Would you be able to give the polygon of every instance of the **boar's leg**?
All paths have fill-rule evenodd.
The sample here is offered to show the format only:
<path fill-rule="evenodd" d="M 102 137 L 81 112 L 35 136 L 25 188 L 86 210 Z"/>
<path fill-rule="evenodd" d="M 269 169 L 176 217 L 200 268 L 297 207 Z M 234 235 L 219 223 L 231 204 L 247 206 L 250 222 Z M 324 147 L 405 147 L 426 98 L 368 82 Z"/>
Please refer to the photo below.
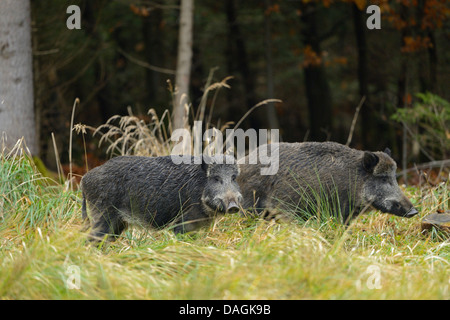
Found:
<path fill-rule="evenodd" d="M 208 215 L 203 212 L 200 205 L 196 205 L 183 212 L 182 212 L 178 218 L 174 222 L 174 226 L 173 230 L 175 234 L 181 233 L 185 233 L 190 232 L 196 230 L 205 225 L 211 222 L 213 217 Z"/>
<path fill-rule="evenodd" d="M 114 241 L 128 226 L 127 222 L 124 221 L 117 213 L 115 209 L 113 210 L 108 210 L 102 214 L 97 216 L 94 220 L 92 225 L 92 229 L 89 237 L 91 241 L 102 241 L 106 237 L 109 239 Z M 108 212 L 113 211 L 115 212 Z"/>

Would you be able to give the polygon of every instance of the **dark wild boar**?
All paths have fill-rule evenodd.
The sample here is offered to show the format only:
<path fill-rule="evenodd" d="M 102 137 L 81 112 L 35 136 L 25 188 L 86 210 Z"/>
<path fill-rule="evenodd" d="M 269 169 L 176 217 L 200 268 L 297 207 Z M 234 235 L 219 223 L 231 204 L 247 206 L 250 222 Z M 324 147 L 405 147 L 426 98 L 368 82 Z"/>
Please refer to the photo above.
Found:
<path fill-rule="evenodd" d="M 277 144 L 279 155 L 279 171 L 274 175 L 260 175 L 261 164 L 249 164 L 248 158 L 253 154 L 247 156 L 245 164 L 240 165 L 241 173 L 237 181 L 243 191 L 244 201 L 243 208 L 255 208 L 260 214 L 264 209 L 272 214 L 285 213 L 294 213 L 301 216 L 318 215 L 327 210 L 333 215 L 341 219 L 341 222 L 347 223 L 367 207 L 371 206 L 383 212 L 409 218 L 418 213 L 406 196 L 401 191 L 396 180 L 396 162 L 391 158 L 389 148 L 384 152 L 359 151 L 334 142 L 307 142 L 303 143 L 281 143 Z"/>
<path fill-rule="evenodd" d="M 202 157 L 202 164 L 194 164 L 194 157 L 188 156 L 190 164 L 175 164 L 170 156 L 156 157 L 120 156 L 112 159 L 104 164 L 89 171 L 81 180 L 81 186 L 83 197 L 83 217 L 87 219 L 87 206 L 90 214 L 91 229 L 90 238 L 97 241 L 108 235 L 116 237 L 131 223 L 147 227 L 162 228 L 171 224 L 175 233 L 182 233 L 192 231 L 205 224 L 209 223 L 217 214 L 238 212 L 242 198 L 236 178 L 240 172 L 234 158 L 225 163 L 225 156 Z"/>

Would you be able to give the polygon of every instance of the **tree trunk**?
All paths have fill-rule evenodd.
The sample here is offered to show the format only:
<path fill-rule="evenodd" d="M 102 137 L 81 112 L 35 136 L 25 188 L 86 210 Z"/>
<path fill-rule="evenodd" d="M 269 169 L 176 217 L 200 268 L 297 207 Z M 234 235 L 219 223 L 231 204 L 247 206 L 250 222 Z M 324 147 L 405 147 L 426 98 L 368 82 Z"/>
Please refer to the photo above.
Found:
<path fill-rule="evenodd" d="M 164 39 L 162 36 L 162 30 L 160 30 L 160 26 L 163 19 L 163 12 L 161 8 L 155 8 L 148 17 L 143 17 L 143 23 L 142 27 L 143 39 L 145 44 L 145 48 L 144 52 L 145 56 L 145 61 L 150 65 L 164 66 L 164 60 L 163 43 Z M 146 106 L 155 108 L 158 114 L 162 114 L 165 110 L 159 105 L 162 105 L 167 90 L 163 82 L 166 78 L 162 76 L 160 72 L 148 69 L 146 69 L 146 93 L 147 97 Z"/>
<path fill-rule="evenodd" d="M 437 93 L 437 76 L 438 72 L 437 68 L 438 64 L 438 58 L 436 44 L 437 46 L 436 40 L 434 34 L 432 30 L 428 30 L 428 36 L 430 40 L 432 46 L 428 48 L 429 62 L 429 91 L 433 93 Z"/>
<path fill-rule="evenodd" d="M 235 72 L 239 72 L 242 77 L 244 86 L 245 102 L 248 110 L 257 104 L 255 89 L 256 86 L 254 76 L 250 69 L 249 60 L 245 43 L 242 33 L 237 20 L 236 8 L 234 0 L 225 0 L 225 6 L 228 28 L 229 47 L 227 54 L 229 72 L 233 75 Z M 258 119 L 258 112 L 256 111 L 247 119 L 250 127 L 254 129 L 260 129 L 260 122 Z M 230 114 L 234 114 L 234 110 L 230 110 Z M 243 109 L 239 108 L 241 110 L 235 110 L 238 112 Z"/>
<path fill-rule="evenodd" d="M 363 97 L 366 97 L 361 115 L 362 120 L 361 122 L 365 125 L 362 127 L 363 135 L 362 133 L 364 147 L 371 150 L 375 144 L 373 140 L 376 139 L 377 126 L 376 124 L 377 118 L 374 114 L 373 106 L 371 104 L 368 89 L 367 41 L 366 40 L 366 17 L 360 9 L 353 3 L 353 18 L 355 35 L 357 47 L 358 57 L 357 73 L 359 89 L 359 97 L 356 103 L 357 105 Z"/>
<path fill-rule="evenodd" d="M 177 64 L 176 75 L 176 91 L 174 103 L 172 129 L 174 130 L 178 128 L 185 128 L 188 123 L 188 110 L 186 110 L 185 105 L 189 103 L 189 88 L 192 57 L 193 22 L 194 0 L 181 0 L 180 21 Z"/>
<path fill-rule="evenodd" d="M 7 146 L 10 147 L 14 145 L 19 138 L 24 137 L 27 145 L 33 155 L 38 155 L 38 148 L 35 125 L 32 67 L 31 29 L 30 16 L 30 4 L 29 0 L 0 0 L 0 133 L 6 132 L 8 141 Z"/>
<path fill-rule="evenodd" d="M 408 107 L 408 101 L 407 97 L 408 93 L 408 53 L 401 53 L 400 58 L 401 59 L 400 66 L 400 72 L 398 80 L 397 97 L 397 108 L 404 108 Z M 405 170 L 406 169 L 407 161 L 408 143 L 407 138 L 407 130 L 404 123 L 403 125 L 402 130 L 402 137 L 398 136 L 397 139 L 398 143 L 401 147 L 402 153 L 402 169 Z M 405 38 L 411 35 L 411 30 L 409 26 L 405 26 L 401 31 L 401 49 L 405 44 Z M 406 5 L 400 4 L 400 15 L 403 21 L 407 21 L 409 15 L 409 11 Z M 407 183 L 406 174 L 404 174 L 404 183 Z"/>
<path fill-rule="evenodd" d="M 265 54 L 266 52 L 267 80 L 267 98 L 271 99 L 274 98 L 274 90 L 273 67 L 272 50 L 271 27 L 271 22 L 270 13 L 265 13 L 265 43 L 266 47 Z M 274 103 L 269 103 L 266 109 L 269 126 L 270 129 L 279 129 L 279 125 L 278 118 L 276 112 Z M 266 0 L 266 9 L 270 8 L 271 4 L 271 0 Z"/>
<path fill-rule="evenodd" d="M 304 67 L 304 80 L 308 105 L 310 124 L 310 140 L 319 141 L 328 140 L 332 125 L 332 107 L 331 92 L 324 67 L 322 62 L 317 64 L 310 64 Z M 320 56 L 321 52 L 319 34 L 319 28 L 317 20 L 317 7 L 315 3 L 310 3 L 306 4 L 302 3 L 301 8 L 302 12 L 301 19 L 303 24 L 302 33 L 303 43 L 305 47 L 310 46 L 315 53 Z"/>
<path fill-rule="evenodd" d="M 408 53 L 401 53 L 400 58 L 400 71 L 398 80 L 397 97 L 397 107 L 403 107 L 406 105 L 407 85 L 408 58 Z M 405 45 L 405 38 L 411 35 L 411 28 L 407 25 L 401 29 L 401 36 L 400 43 L 401 41 L 400 49 Z M 403 21 L 407 21 L 409 18 L 409 10 L 407 6 L 401 3 L 400 8 L 400 16 Z"/>
<path fill-rule="evenodd" d="M 437 64 L 438 60 L 436 44 L 435 37 L 432 28 L 429 27 L 423 28 L 420 25 L 425 17 L 425 8 L 426 0 L 419 0 L 417 6 L 416 15 L 416 19 L 418 22 L 418 24 L 414 26 L 415 33 L 423 39 L 428 38 L 430 42 L 430 46 L 427 49 L 423 48 L 423 52 L 419 51 L 418 53 L 420 57 L 418 66 L 419 68 L 419 76 L 420 92 L 429 92 L 436 93 L 437 77 Z"/>

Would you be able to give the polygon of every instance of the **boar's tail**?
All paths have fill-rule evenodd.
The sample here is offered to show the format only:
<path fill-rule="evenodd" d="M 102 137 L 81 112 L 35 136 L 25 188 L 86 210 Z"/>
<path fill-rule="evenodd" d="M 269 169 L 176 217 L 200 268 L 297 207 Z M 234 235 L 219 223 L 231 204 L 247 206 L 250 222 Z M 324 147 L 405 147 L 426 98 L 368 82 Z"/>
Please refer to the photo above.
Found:
<path fill-rule="evenodd" d="M 86 199 L 83 193 L 82 208 L 82 217 L 83 221 L 86 221 L 88 219 L 86 205 Z"/>
<path fill-rule="evenodd" d="M 82 215 L 83 225 L 81 229 L 82 233 L 83 232 L 87 231 L 90 227 L 90 221 L 88 216 L 87 213 L 86 198 L 83 192 L 82 209 Z"/>

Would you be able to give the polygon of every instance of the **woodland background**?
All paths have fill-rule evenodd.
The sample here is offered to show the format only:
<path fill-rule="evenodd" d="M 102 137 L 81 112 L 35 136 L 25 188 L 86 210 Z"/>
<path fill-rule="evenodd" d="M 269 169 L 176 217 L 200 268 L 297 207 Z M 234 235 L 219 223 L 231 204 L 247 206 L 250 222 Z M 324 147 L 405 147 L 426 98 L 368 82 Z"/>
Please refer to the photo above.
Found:
<path fill-rule="evenodd" d="M 232 88 L 221 90 L 215 101 L 210 97 L 207 104 L 215 104 L 211 123 L 223 124 L 229 121 L 237 122 L 252 106 L 267 98 L 281 99 L 282 103 L 258 108 L 241 124 L 243 128 L 279 128 L 282 141 L 322 141 L 329 140 L 346 143 L 357 105 L 365 97 L 356 125 L 351 146 L 360 149 L 383 150 L 388 146 L 399 164 L 409 164 L 449 158 L 450 71 L 450 8 L 447 0 L 342 0 L 311 0 L 219 1 L 195 1 L 192 49 L 193 53 L 189 94 L 193 109 L 197 110 L 209 73 L 214 69 L 213 82 L 232 76 L 227 82 Z M 40 157 L 50 169 L 56 165 L 51 135 L 53 131 L 62 163 L 68 162 L 70 118 L 75 97 L 81 99 L 75 114 L 75 122 L 97 127 L 114 115 L 126 115 L 128 106 L 145 121 L 149 120 L 148 110 L 153 107 L 158 115 L 172 108 L 172 93 L 169 89 L 175 82 L 180 11 L 180 1 L 172 0 L 163 1 L 107 0 L 83 1 L 31 0 L 31 14 L 35 110 Z M 81 9 L 81 30 L 69 30 L 66 26 L 68 4 L 77 4 Z M 381 30 L 369 30 L 366 26 L 368 4 L 377 4 L 381 9 Z M 84 154 L 82 137 L 77 135 L 73 148 L 74 160 L 82 167 Z M 105 157 L 98 149 L 97 141 L 91 135 L 87 139 L 87 155 L 93 159 Z M 435 144 L 422 136 L 432 134 Z"/>

